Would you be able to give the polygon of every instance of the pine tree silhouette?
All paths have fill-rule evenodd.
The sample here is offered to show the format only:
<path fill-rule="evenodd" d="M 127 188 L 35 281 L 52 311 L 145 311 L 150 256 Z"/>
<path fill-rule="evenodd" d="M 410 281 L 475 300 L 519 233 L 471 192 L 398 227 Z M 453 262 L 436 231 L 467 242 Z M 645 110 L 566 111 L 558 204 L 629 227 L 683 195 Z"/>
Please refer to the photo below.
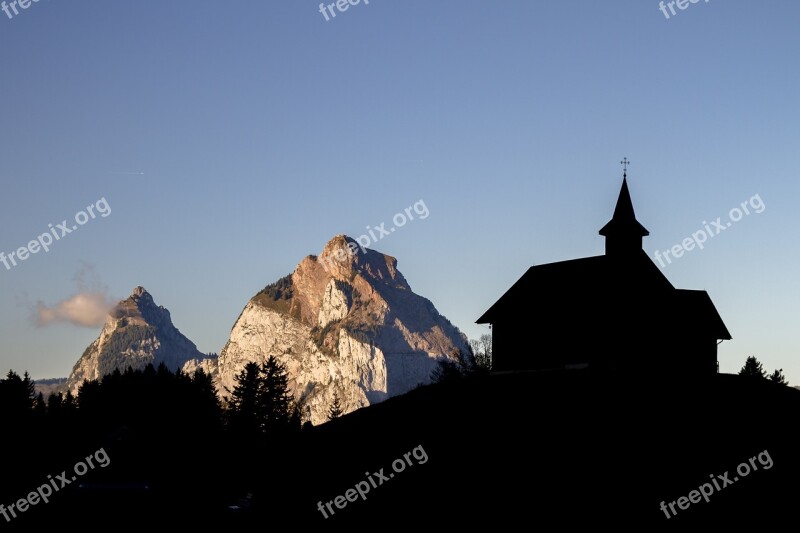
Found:
<path fill-rule="evenodd" d="M 289 393 L 288 384 L 288 376 L 285 366 L 277 360 L 273 355 L 261 366 L 261 377 L 259 403 L 259 414 L 261 415 L 262 429 L 266 434 L 282 432 L 289 428 L 292 415 L 292 399 Z"/>
<path fill-rule="evenodd" d="M 339 393 L 334 393 L 334 398 L 332 403 L 329 409 L 328 418 L 329 420 L 333 420 L 338 418 L 343 415 L 343 411 L 338 394 Z"/>
<path fill-rule="evenodd" d="M 769 380 L 775 383 L 783 385 L 788 385 L 788 382 L 782 372 L 782 369 L 776 369 L 773 373 L 768 376 Z"/>
<path fill-rule="evenodd" d="M 0 380 L 0 408 L 4 414 L 15 418 L 28 416 L 32 413 L 34 394 L 34 383 L 25 371 L 24 379 L 11 369 L 5 379 Z"/>
<path fill-rule="evenodd" d="M 61 415 L 61 409 L 62 405 L 63 397 L 61 393 L 52 393 L 48 396 L 47 405 L 47 411 L 48 415 L 54 419 L 59 419 Z"/>
<path fill-rule="evenodd" d="M 41 418 L 46 416 L 46 403 L 44 399 L 43 395 L 40 391 L 36 396 L 34 400 L 34 412 L 37 417 Z"/>
<path fill-rule="evenodd" d="M 765 379 L 766 375 L 762 365 L 756 358 L 755 356 L 751 356 L 747 358 L 745 365 L 739 372 L 739 375 L 742 376 L 754 379 Z"/>
<path fill-rule="evenodd" d="M 260 413 L 260 369 L 256 362 L 248 362 L 241 372 L 235 376 L 235 385 L 229 401 L 228 421 L 230 429 L 235 433 L 245 436 L 254 436 L 260 433 L 261 426 Z"/>

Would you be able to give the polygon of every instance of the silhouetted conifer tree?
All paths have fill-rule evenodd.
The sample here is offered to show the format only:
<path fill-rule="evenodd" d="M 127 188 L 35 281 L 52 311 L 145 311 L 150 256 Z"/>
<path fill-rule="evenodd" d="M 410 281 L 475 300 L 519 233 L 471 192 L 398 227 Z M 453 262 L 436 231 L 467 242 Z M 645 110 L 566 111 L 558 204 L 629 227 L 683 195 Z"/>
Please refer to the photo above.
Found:
<path fill-rule="evenodd" d="M 756 358 L 755 356 L 751 356 L 747 358 L 745 365 L 739 372 L 739 375 L 755 379 L 765 379 L 766 375 L 762 365 Z"/>
<path fill-rule="evenodd" d="M 54 419 L 60 419 L 61 415 L 63 397 L 61 393 L 52 393 L 48 396 L 47 405 L 47 409 L 48 415 Z"/>
<path fill-rule="evenodd" d="M 36 396 L 34 402 L 34 412 L 36 416 L 41 418 L 46 415 L 46 403 L 44 399 L 43 395 L 40 391 Z"/>
<path fill-rule="evenodd" d="M 259 433 L 261 428 L 260 397 L 260 370 L 258 364 L 250 361 L 235 378 L 236 383 L 230 397 L 229 402 L 228 420 L 231 430 L 237 433 L 251 436 Z"/>
<path fill-rule="evenodd" d="M 437 366 L 431 373 L 431 381 L 434 383 L 442 383 L 463 378 L 472 375 L 485 373 L 482 369 L 478 368 L 472 353 L 465 353 L 458 349 L 454 354 L 455 358 L 442 358 L 438 361 Z"/>
<path fill-rule="evenodd" d="M 335 393 L 333 401 L 329 409 L 328 418 L 329 420 L 333 420 L 338 418 L 342 416 L 343 411 L 338 394 L 339 393 Z"/>
<path fill-rule="evenodd" d="M 218 429 L 221 417 L 221 407 L 213 381 L 212 377 L 202 369 L 197 369 L 193 375 L 190 382 L 194 416 L 197 424 L 202 426 L 207 429 Z"/>
<path fill-rule="evenodd" d="M 288 376 L 284 366 L 273 355 L 260 367 L 254 362 L 248 363 L 236 377 L 236 383 L 229 402 L 229 423 L 232 431 L 246 435 L 254 435 L 262 433 L 272 434 L 282 432 L 292 426 L 293 404 L 288 387 Z"/>
<path fill-rule="evenodd" d="M 277 360 L 274 356 L 270 356 L 266 362 L 261 367 L 261 377 L 259 401 L 259 413 L 261 417 L 263 432 L 270 433 L 281 432 L 289 428 L 292 416 L 292 400 L 288 387 L 288 376 L 285 366 Z"/>
<path fill-rule="evenodd" d="M 789 385 L 783 374 L 781 369 L 776 369 L 773 373 L 768 376 L 769 380 L 775 383 L 783 385 Z"/>
<path fill-rule="evenodd" d="M 34 383 L 26 371 L 23 379 L 14 371 L 10 370 L 5 379 L 0 380 L 0 410 L 7 416 L 17 417 L 30 415 L 32 412 L 34 396 Z"/>

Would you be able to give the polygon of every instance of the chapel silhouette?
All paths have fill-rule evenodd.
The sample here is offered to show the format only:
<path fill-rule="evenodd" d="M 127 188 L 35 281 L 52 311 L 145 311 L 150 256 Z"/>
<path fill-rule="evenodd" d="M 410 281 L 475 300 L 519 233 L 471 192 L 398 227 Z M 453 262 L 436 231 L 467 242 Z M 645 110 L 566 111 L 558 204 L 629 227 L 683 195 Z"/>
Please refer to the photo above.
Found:
<path fill-rule="evenodd" d="M 678 289 L 672 285 L 642 248 L 642 239 L 650 233 L 636 219 L 625 173 L 613 217 L 598 233 L 605 237 L 605 255 L 533 266 L 477 320 L 478 324 L 491 324 L 493 341 L 493 372 L 529 370 L 592 368 L 617 372 L 641 372 L 697 376 L 714 374 L 718 371 L 717 344 L 732 338 L 706 291 Z"/>

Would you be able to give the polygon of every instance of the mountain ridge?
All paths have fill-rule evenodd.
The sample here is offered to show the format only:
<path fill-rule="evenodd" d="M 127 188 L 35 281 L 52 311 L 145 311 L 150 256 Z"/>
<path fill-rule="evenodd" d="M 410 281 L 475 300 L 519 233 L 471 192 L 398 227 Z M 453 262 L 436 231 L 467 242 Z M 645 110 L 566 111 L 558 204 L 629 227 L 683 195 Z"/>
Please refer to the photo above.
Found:
<path fill-rule="evenodd" d="M 236 375 L 250 362 L 262 363 L 273 355 L 286 367 L 291 391 L 303 410 L 304 418 L 317 425 L 326 421 L 334 398 L 339 398 L 345 413 L 379 402 L 430 382 L 430 375 L 442 359 L 457 360 L 460 353 L 471 354 L 466 336 L 437 310 L 431 301 L 414 293 L 397 266 L 396 258 L 358 245 L 352 238 L 339 234 L 328 241 L 319 256 L 309 254 L 300 261 L 292 273 L 269 284 L 250 298 L 232 326 L 229 338 L 219 356 L 202 354 L 173 324 L 168 309 L 156 305 L 151 295 L 142 287 L 136 287 L 130 297 L 121 301 L 110 313 L 98 338 L 89 345 L 73 368 L 66 385 L 74 394 L 85 379 L 99 379 L 115 370 L 136 369 L 163 363 L 171 370 L 181 370 L 190 374 L 201 368 L 213 377 L 220 397 L 226 399 L 234 388 Z"/>

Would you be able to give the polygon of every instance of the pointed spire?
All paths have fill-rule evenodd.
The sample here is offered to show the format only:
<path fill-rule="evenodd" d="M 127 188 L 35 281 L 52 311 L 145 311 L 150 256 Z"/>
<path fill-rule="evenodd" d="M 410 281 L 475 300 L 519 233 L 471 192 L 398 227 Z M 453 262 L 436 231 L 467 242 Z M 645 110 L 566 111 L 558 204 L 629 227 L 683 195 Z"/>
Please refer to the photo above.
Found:
<path fill-rule="evenodd" d="M 642 238 L 649 235 L 649 231 L 637 221 L 632 202 L 627 182 L 627 177 L 625 172 L 621 189 L 612 219 L 598 232 L 606 238 L 606 255 L 635 252 L 642 249 Z"/>

